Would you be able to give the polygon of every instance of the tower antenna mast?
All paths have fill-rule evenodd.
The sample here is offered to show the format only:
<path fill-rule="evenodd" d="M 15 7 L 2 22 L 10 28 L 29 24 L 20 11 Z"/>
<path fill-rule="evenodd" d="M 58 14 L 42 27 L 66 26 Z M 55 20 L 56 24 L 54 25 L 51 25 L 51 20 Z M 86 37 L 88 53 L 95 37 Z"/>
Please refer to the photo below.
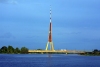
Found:
<path fill-rule="evenodd" d="M 54 51 L 52 50 L 54 50 L 54 46 L 52 40 L 52 27 L 51 14 L 51 4 L 50 6 L 50 25 L 49 34 L 48 41 L 46 45 L 46 50 L 48 50 L 48 46 L 50 43 L 50 50 Z"/>

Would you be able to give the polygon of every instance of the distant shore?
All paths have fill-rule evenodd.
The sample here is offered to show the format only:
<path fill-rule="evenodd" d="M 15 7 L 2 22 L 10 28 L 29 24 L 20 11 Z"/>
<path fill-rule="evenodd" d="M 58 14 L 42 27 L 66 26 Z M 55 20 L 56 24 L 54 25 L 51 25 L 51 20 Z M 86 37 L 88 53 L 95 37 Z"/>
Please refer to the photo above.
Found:
<path fill-rule="evenodd" d="M 9 45 L 7 46 L 2 46 L 0 49 L 0 54 L 28 54 L 28 48 L 24 47 L 18 48 L 19 47 L 14 48 L 13 46 Z"/>
<path fill-rule="evenodd" d="M 100 50 L 95 49 L 91 52 L 80 53 L 80 55 L 91 56 L 100 56 Z"/>
<path fill-rule="evenodd" d="M 64 52 L 60 53 L 54 52 L 55 53 L 50 52 L 52 53 L 46 53 L 48 52 L 44 53 L 31 53 L 27 52 L 29 51 L 29 49 L 25 47 L 17 48 L 19 47 L 14 48 L 13 46 L 9 45 L 7 46 L 2 46 L 0 49 L 0 54 L 70 54 L 68 53 L 62 53 Z M 92 56 L 100 56 L 100 50 L 96 49 L 92 50 L 94 51 L 81 53 L 79 55 Z M 36 49 L 39 50 L 43 50 L 41 49 Z"/>

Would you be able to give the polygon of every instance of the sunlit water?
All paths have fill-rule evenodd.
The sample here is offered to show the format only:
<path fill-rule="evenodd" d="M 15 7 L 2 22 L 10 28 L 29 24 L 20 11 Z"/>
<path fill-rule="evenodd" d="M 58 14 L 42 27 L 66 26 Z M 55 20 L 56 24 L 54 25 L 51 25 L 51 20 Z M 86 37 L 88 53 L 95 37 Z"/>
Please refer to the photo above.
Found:
<path fill-rule="evenodd" d="M 100 56 L 86 56 L 74 55 L 76 54 L 72 55 L 60 54 L 54 54 L 50 55 L 46 54 L 0 54 L 0 67 L 100 67 Z"/>

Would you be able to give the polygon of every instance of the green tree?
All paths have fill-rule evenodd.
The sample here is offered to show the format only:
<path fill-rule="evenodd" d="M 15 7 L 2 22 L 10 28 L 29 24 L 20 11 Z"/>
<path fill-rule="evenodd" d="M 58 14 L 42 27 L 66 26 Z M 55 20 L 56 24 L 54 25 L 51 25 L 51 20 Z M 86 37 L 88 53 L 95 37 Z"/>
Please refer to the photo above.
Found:
<path fill-rule="evenodd" d="M 39 50 L 44 50 L 42 49 L 36 49 Z"/>
<path fill-rule="evenodd" d="M 13 47 L 9 45 L 7 51 L 9 53 L 14 53 L 14 48 Z"/>
<path fill-rule="evenodd" d="M 24 47 L 21 48 L 21 53 L 23 54 L 27 54 L 28 52 L 28 48 Z"/>
<path fill-rule="evenodd" d="M 1 49 L 1 53 L 7 53 L 7 47 L 5 46 L 4 45 Z"/>
<path fill-rule="evenodd" d="M 17 47 L 16 46 L 14 53 L 18 54 L 19 52 L 20 54 L 20 49 Z"/>
<path fill-rule="evenodd" d="M 98 49 L 94 49 L 93 54 L 96 55 L 100 55 L 100 53 Z"/>
<path fill-rule="evenodd" d="M 1 52 L 1 47 L 0 49 L 0 54 Z"/>
<path fill-rule="evenodd" d="M 99 50 L 98 49 L 94 49 L 93 53 L 94 52 L 98 52 Z"/>

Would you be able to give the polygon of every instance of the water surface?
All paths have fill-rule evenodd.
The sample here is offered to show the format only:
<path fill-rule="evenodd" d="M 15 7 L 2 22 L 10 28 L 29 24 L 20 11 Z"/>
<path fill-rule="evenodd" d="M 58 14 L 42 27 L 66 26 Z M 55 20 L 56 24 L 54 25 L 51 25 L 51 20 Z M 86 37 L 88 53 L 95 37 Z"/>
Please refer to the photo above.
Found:
<path fill-rule="evenodd" d="M 0 67 L 100 67 L 100 56 L 83 56 L 74 54 L 70 55 L 72 54 L 65 55 L 67 54 L 54 54 L 50 55 L 46 54 L 0 54 Z"/>

